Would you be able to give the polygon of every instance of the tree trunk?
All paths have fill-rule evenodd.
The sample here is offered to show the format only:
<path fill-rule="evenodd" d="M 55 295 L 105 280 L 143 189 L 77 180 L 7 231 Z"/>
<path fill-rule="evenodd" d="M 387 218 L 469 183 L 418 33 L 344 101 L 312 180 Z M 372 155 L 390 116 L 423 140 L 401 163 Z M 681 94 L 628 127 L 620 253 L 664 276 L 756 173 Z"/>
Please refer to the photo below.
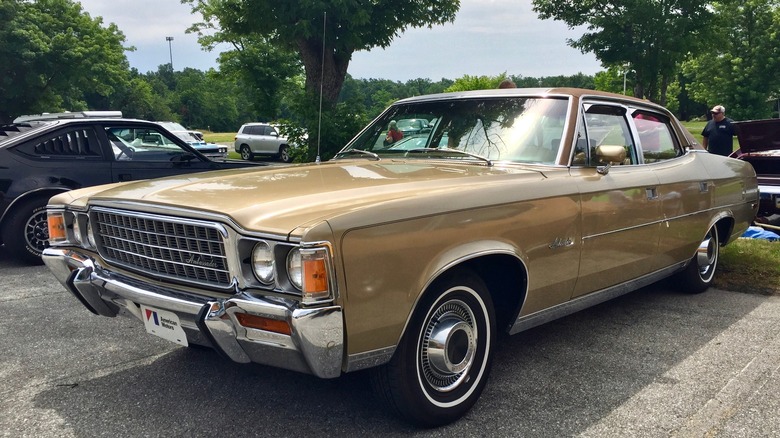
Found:
<path fill-rule="evenodd" d="M 336 103 L 345 79 L 352 52 L 348 53 L 338 53 L 331 47 L 325 47 L 325 56 L 323 61 L 323 52 L 322 41 L 318 39 L 309 39 L 307 40 L 299 40 L 298 44 L 305 71 L 306 79 L 305 87 L 308 92 L 318 95 L 322 89 L 323 104 L 332 107 Z"/>

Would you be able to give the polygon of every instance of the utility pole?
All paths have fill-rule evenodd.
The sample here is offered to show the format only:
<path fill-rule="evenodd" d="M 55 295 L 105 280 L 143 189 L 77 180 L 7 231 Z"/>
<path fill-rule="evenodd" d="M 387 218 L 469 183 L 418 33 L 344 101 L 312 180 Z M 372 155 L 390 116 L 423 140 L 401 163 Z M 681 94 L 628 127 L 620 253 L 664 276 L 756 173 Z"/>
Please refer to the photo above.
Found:
<path fill-rule="evenodd" d="M 172 55 L 172 51 L 171 42 L 175 39 L 171 36 L 166 36 L 166 41 L 168 42 L 169 46 L 170 64 L 172 72 L 173 70 Z"/>

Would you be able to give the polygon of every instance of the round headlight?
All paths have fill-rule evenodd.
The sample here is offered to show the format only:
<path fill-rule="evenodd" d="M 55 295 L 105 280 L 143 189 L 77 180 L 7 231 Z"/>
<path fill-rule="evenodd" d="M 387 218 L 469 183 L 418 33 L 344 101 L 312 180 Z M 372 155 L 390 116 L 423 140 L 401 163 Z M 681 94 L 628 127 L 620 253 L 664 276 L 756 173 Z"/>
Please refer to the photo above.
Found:
<path fill-rule="evenodd" d="M 290 282 L 298 289 L 302 289 L 303 274 L 302 265 L 302 259 L 299 247 L 291 250 L 287 258 L 287 271 Z"/>
<path fill-rule="evenodd" d="M 274 277 L 274 260 L 270 245 L 266 242 L 263 241 L 256 244 L 252 253 L 252 265 L 254 273 L 257 278 L 261 283 L 268 284 L 272 282 Z"/>

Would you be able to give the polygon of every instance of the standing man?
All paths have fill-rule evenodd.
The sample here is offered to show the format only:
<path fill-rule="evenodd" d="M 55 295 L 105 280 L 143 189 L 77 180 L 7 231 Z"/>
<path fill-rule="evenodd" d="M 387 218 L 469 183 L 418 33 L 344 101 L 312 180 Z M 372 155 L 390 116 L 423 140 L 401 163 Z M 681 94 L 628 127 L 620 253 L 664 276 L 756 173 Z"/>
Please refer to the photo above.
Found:
<path fill-rule="evenodd" d="M 703 140 L 703 146 L 711 153 L 726 156 L 730 155 L 733 151 L 733 137 L 735 134 L 732 124 L 733 120 L 729 119 L 725 117 L 725 108 L 721 105 L 716 105 L 711 109 L 712 119 L 706 125 L 702 132 Z"/>

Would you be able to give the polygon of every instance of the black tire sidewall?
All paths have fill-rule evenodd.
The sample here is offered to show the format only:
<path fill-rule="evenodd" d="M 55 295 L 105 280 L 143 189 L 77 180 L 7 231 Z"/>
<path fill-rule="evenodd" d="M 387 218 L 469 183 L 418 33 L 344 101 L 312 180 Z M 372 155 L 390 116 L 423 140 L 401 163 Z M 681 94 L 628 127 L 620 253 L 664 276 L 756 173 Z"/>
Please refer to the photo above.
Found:
<path fill-rule="evenodd" d="M 41 253 L 37 248 L 33 248 L 28 244 L 26 236 L 26 227 L 27 223 L 33 216 L 38 214 L 46 209 L 47 199 L 34 198 L 30 200 L 25 201 L 13 210 L 9 219 L 3 226 L 3 241 L 11 257 L 32 264 L 42 264 Z"/>
<path fill-rule="evenodd" d="M 290 155 L 289 154 L 289 147 L 286 145 L 284 145 L 280 147 L 279 160 L 285 163 L 290 163 L 292 160 Z"/>
<path fill-rule="evenodd" d="M 496 342 L 495 315 L 490 297 L 484 284 L 474 276 L 467 275 L 456 277 L 441 283 L 442 287 L 437 288 L 421 302 L 411 324 L 406 333 L 391 363 L 400 368 L 400 380 L 407 383 L 401 388 L 403 403 L 395 402 L 401 414 L 420 426 L 431 427 L 447 424 L 463 416 L 475 403 L 484 388 L 490 371 L 494 348 Z M 479 333 L 478 345 L 473 364 L 468 372 L 470 376 L 461 386 L 447 393 L 439 392 L 426 383 L 420 368 L 419 353 L 422 331 L 433 311 L 443 303 L 457 298 L 467 304 L 472 310 Z M 466 288 L 474 292 L 466 292 Z"/>
<path fill-rule="evenodd" d="M 677 288 L 682 292 L 692 294 L 696 294 L 704 292 L 713 284 L 720 256 L 720 240 L 717 227 L 713 226 L 707 233 L 710 238 L 715 240 L 714 247 L 715 255 L 708 281 L 703 279 L 700 272 L 696 254 L 694 255 L 686 268 L 676 276 L 677 281 Z"/>
<path fill-rule="evenodd" d="M 240 151 L 242 159 L 247 160 L 252 160 L 253 158 L 253 154 L 250 149 L 248 145 L 245 145 L 241 146 Z"/>

